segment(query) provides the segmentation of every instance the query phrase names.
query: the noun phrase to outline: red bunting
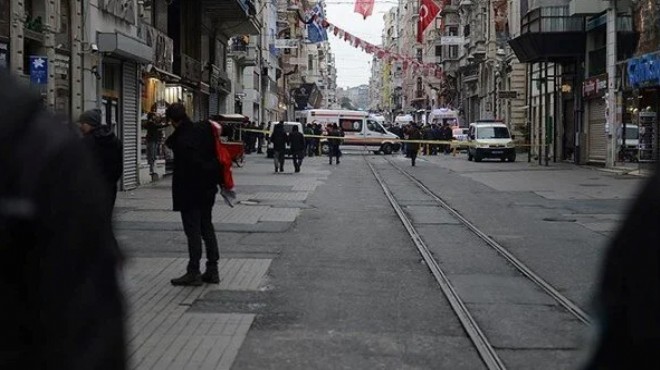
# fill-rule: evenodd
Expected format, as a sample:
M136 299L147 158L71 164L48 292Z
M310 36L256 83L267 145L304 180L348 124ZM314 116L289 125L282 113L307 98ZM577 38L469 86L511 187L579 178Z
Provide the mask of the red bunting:
M374 6L374 0L355 0L354 12L361 14L363 17L365 19L372 14Z

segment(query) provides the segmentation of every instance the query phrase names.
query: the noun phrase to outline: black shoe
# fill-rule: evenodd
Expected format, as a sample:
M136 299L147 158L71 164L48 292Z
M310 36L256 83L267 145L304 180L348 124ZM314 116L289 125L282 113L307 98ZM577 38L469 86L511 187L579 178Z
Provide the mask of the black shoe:
M338 164L336 165L340 164L340 162L338 159L336 163Z
M279 168L275 167L275 173L278 173L278 169Z
M284 172L284 168L282 167L280 167L279 170L280 172Z
M204 274L201 275L201 279L204 283L213 284L219 284L220 280L219 276L218 271L216 271L210 270L212 271L207 270Z
M171 280L171 284L175 286L201 286L203 283L202 279L202 275L198 273L187 273L180 277Z

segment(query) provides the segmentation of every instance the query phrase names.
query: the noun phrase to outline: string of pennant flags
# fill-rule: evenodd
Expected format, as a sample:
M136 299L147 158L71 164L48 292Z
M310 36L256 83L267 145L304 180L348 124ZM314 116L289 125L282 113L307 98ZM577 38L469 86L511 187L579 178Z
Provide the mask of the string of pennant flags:
M368 42L329 22L325 17L324 10L321 4L318 3L309 9L304 10L305 15L298 14L302 22L307 26L308 34L308 42L314 43L327 42L328 32L347 42L351 45L387 63L400 62L404 72L412 68L414 75L421 71L424 76L434 76L440 79L444 77L442 68L434 63L424 63L412 57L393 52L382 47ZM420 12L418 22L417 42L423 42L423 34L444 6L446 0L440 0L440 5L433 0L420 0ZM361 14L365 19L373 13L374 0L355 0L354 12ZM290 0L295 4L301 3L300 0Z
M327 21L328 29L334 36L347 42L351 45L388 63L397 62L401 62L404 72L411 68L415 74L421 70L425 77L431 75L437 78L443 78L443 73L442 68L434 63L423 63L414 58L390 51L376 45L370 43Z

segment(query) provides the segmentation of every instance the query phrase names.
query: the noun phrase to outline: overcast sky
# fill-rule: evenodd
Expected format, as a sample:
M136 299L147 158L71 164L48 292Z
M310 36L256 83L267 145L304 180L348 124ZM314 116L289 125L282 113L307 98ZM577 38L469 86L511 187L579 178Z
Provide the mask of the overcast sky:
M354 13L354 1L348 0L326 0L326 17L329 22L368 42L380 45L382 32L384 25L383 15L391 8L397 5L394 0L376 0L373 14L364 20L361 14ZM372 55L366 53L360 49L350 45L347 41L341 40L330 31L328 35L332 50L335 55L338 74L337 83L339 87L351 87L369 83Z

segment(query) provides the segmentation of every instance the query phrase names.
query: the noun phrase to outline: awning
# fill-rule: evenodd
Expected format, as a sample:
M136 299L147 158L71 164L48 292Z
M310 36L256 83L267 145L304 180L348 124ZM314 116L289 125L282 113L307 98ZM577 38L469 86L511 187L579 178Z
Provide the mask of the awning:
M174 74L154 66L153 66L150 72L146 73L146 76L150 77L154 77L159 79L164 82L170 83L174 83L179 82L181 78L178 76Z
M118 33L99 33L97 37L99 52L111 53L121 57L143 63L151 63L153 56L153 49L145 43L140 40Z

